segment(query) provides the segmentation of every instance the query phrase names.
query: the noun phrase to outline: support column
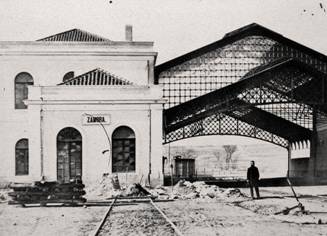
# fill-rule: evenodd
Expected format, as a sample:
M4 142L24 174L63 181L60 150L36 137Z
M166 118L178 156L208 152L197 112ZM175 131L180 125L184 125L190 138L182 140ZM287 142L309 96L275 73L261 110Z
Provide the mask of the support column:
M312 178L316 177L317 153L317 110L314 106L313 110L313 114L312 115L313 119L312 123L313 121L312 135L310 149L310 159L309 174L310 174Z
M287 146L288 156L288 167L287 174L287 178L290 178L290 174L291 160L291 144L292 143L288 142L288 148Z
M43 122L44 116L43 106L41 103L40 108L40 172L41 180L44 180L44 145L43 141L44 125L44 120ZM41 99L42 101L42 96Z

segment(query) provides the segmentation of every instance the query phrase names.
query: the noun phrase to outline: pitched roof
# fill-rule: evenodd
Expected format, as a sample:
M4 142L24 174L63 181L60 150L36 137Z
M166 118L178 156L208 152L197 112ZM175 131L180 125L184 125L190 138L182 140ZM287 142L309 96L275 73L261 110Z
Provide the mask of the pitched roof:
M132 82L129 81L121 78L115 75L98 68L73 78L67 80L57 85L77 86L75 85L79 86L98 85L102 86L123 85L132 85Z
M236 41L248 36L258 35L263 36L270 38L294 48L304 52L322 61L327 62L327 56L314 50L285 37L278 33L262 26L256 23L250 24L225 34L223 38L217 41L195 50L185 54L163 63L155 67L155 83L157 83L159 74L163 71L180 64L202 55L218 48L223 47Z
M94 34L88 32L83 30L77 29L74 29L53 35L37 40L38 41L57 41L76 42L110 42L110 40Z

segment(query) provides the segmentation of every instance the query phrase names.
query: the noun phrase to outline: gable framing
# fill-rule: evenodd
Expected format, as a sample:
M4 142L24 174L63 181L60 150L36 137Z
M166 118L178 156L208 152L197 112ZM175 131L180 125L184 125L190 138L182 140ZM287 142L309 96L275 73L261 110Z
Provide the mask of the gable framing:
M164 97L169 101L165 106L164 116L170 113L185 103L192 102L198 97L201 97L213 91L218 91L226 86L233 84L245 78L251 77L267 65L274 65L276 62L292 60L294 59L318 72L322 72L324 79L327 72L327 57L324 55L257 24L252 24L226 34L223 39L159 65L155 69L155 83L163 85ZM293 126L292 122L299 127L299 130L303 130L312 126L313 107L298 100L291 103L270 104L266 105L250 104L250 106L261 114L272 114L265 117L271 117L276 116L277 119L286 119L284 123ZM172 131L167 125L165 135L168 137L177 136L170 132L176 133L177 131ZM179 126L183 134L188 126L192 125L192 121L184 127ZM282 72L284 80L289 78L288 72ZM266 95L274 96L274 92L271 88ZM224 113L230 115L232 114L234 107ZM212 126L207 121L201 125ZM304 135L303 141L308 139L309 135ZM316 86L315 82L309 85L309 87ZM202 120L206 120L206 116L201 117ZM186 119L192 119L191 115ZM201 135L209 135L205 132ZM176 138L168 138L172 141ZM284 116L287 112L292 113ZM249 119L246 123L251 124ZM176 111L177 116L181 115ZM304 91L296 90L300 93ZM306 107L310 110L305 111ZM309 127L306 123L310 122ZM204 126L203 130L207 130ZM304 121L302 116L305 116Z
M208 53L218 48L224 47L241 39L250 36L263 36L271 39L295 49L304 53L319 60L324 63L327 63L327 56L319 52L305 46L284 36L261 25L256 23L252 23L238 29L225 34L223 38L217 41L180 56L156 66L155 69L155 83L158 83L160 73L190 60L198 57L206 53Z

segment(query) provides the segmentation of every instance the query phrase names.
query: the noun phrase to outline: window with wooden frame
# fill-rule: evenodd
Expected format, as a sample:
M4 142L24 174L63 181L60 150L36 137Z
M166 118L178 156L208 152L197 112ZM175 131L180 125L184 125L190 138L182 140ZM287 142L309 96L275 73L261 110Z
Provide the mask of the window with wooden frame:
M120 127L119 127L113 132L112 137L112 172L134 172L135 170L135 135L134 131L130 128L126 126L122 126Z
M34 84L33 79L33 78L29 73L23 72L21 73L19 73L15 78L15 109L26 109L27 107L28 106L24 104L24 99L25 101L28 97L28 86Z
M21 139L16 143L15 150L15 175L28 175L29 173L29 156L28 139Z

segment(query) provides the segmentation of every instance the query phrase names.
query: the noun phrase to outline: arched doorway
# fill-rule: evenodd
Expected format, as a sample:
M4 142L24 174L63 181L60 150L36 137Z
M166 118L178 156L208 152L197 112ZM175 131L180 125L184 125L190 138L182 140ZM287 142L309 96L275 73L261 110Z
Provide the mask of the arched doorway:
M68 182L72 179L81 179L82 173L82 137L79 131L73 128L70 127L62 129L58 134L57 137L57 180L60 182Z

